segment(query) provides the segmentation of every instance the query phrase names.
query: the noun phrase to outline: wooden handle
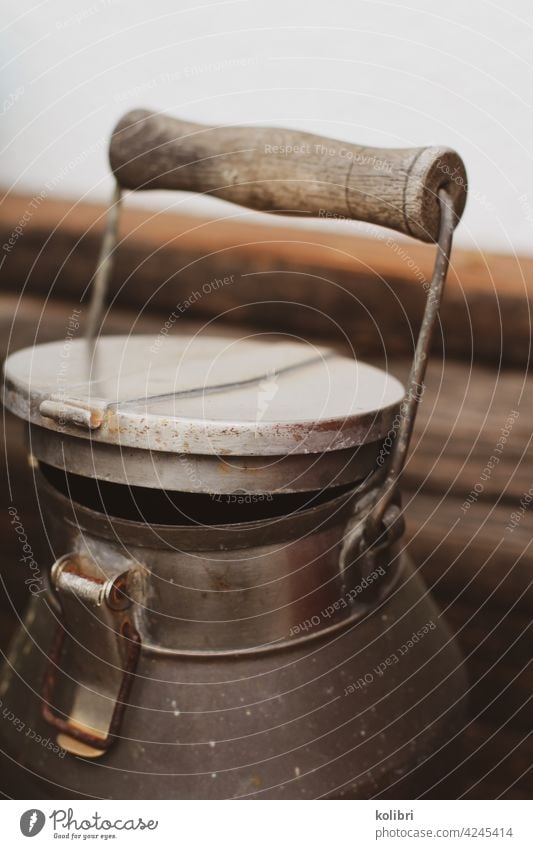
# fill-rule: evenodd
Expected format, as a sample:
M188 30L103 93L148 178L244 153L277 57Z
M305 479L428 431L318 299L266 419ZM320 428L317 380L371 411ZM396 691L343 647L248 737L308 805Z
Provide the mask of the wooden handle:
M211 127L187 122L143 110L135 110L122 117L112 135L109 154L111 167L120 186L127 189L172 189L211 194L253 209L295 215L356 219L391 228L425 241L437 240L440 216L437 192L443 185L448 187L458 223L466 201L467 181L465 167L459 155L449 148L434 147L402 149L364 147L287 129L236 127Z

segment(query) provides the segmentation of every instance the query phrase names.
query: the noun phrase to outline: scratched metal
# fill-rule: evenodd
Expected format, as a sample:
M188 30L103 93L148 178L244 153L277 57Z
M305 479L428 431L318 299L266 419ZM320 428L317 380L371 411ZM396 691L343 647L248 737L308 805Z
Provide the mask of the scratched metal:
M83 339L72 342L66 350L64 341L25 349L10 356L5 365L7 390L6 403L13 412L45 428L107 444L185 454L253 456L318 453L348 449L386 437L405 392L398 379L380 370L329 350L302 343L279 341L279 337L253 339L199 336L188 338L164 338L158 347L158 337L148 336L101 337L94 358L88 357L88 345Z

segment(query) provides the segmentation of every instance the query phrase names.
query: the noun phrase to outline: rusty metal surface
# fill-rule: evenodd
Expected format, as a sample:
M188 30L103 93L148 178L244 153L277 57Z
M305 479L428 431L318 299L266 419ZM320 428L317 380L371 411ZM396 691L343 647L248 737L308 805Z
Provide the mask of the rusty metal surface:
M84 550L62 556L52 567L50 581L52 591L59 600L61 620L57 627L42 690L42 713L46 721L62 733L63 746L68 749L71 738L99 751L109 747L120 727L124 706L139 656L140 638L130 620L129 612L135 591L135 565L125 570L121 556L96 562Z
M435 774L440 746L454 737L463 717L465 680L461 658L422 582L405 562L403 580L397 591L383 602L370 617L332 637L251 658L173 658L141 654L117 743L95 762L56 753L10 733L1 742L26 771L48 782L46 792L61 798L72 795L107 798L267 798L371 797L388 787L391 794L426 762ZM42 679L46 659L39 647L48 645L53 635L54 615L44 599L36 599L25 623L28 651L17 659L17 673L6 670L2 697L5 705L44 737L50 737L50 727L39 714L39 699L31 693L31 683ZM435 624L414 648L400 656L400 649L428 622ZM400 662L386 664L395 653Z
M437 248L431 282L428 289L424 313L417 340L406 393L402 404L400 424L396 433L386 476L382 490L368 519L365 534L367 544L372 545L383 531L383 527L391 524L390 508L404 468L412 435L419 403L424 390L424 383L434 330L438 316L449 266L454 229L458 220L449 186L438 190L440 218Z
M369 576L366 563L348 558L339 570L339 544L358 516L352 491L292 516L224 526L168 527L115 519L67 499L38 474L49 543L58 555L69 549L78 565L59 599L49 592L35 598L3 671L2 703L56 747L43 748L9 737L1 745L14 746L18 762L46 783L47 793L115 798L297 798L367 796L409 775L455 733L463 714L465 682L461 658L424 586L398 543L384 552L384 566ZM121 586L132 607L101 605L109 596L104 587L127 573L134 578ZM77 701L96 716L106 715L105 733L96 734L76 718ZM116 633L124 611L135 632L135 669L128 648L134 641ZM65 678L78 695L70 704L57 684L57 676ZM54 637L59 625L66 631L61 651ZM52 571L52 586L62 579L59 567ZM46 708L37 685L43 680Z
M360 481L369 475L375 467L381 443L371 442L354 448L316 454L299 454L294 452L284 456L255 457L251 456L220 456L216 458L198 454L181 454L127 447L119 448L105 443L86 440L31 424L28 442L30 453L37 459L47 464L74 474L87 476L99 480L158 489L197 493L225 494L235 496L235 505L243 495L301 492L326 489Z
M187 338L165 338L160 350L153 336L100 337L94 358L89 358L85 340L72 341L65 356L65 342L51 343L13 353L5 363L6 404L11 411L42 427L91 440L120 446L187 454L268 456L330 452L354 447L386 437L404 394L401 383L381 370L323 348L279 340L274 335L264 340L203 336Z
M391 592L401 570L401 545L383 551L383 565L367 580L365 557L346 558L342 568L338 568L341 543L354 526L363 524L355 508L353 493L349 492L291 515L223 525L161 526L141 522L117 520L66 498L37 473L41 501L46 504L45 531L57 556L65 550L81 553L99 565L104 574L135 564L136 581L131 584L137 603L131 615L146 650L182 653L232 653L256 651L303 638L305 624L317 605L324 613L305 638L316 638L320 632L368 615L378 600Z

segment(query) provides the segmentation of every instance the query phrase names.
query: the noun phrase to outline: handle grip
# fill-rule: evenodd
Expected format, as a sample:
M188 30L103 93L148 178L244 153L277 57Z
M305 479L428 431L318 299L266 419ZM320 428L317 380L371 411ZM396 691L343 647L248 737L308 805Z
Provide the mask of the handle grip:
M213 127L187 122L144 110L134 110L123 117L113 131L109 153L111 167L120 186L126 189L172 189L210 194L253 209L279 213L355 219L391 228L424 241L437 241L440 217L438 190L447 186L457 223L466 203L467 181L464 163L455 151L442 147L400 149L363 147L293 130L255 127Z

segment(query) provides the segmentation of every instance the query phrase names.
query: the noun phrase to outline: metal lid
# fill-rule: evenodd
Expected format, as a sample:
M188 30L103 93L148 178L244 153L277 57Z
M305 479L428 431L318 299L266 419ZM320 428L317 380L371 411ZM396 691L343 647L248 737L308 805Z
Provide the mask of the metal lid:
M247 338L207 336L182 337L126 336L101 337L92 357L86 340L61 341L25 349L11 355L5 363L6 404L12 412L48 430L117 446L180 454L258 456L318 453L348 449L384 438L405 394L401 383L387 373L324 348L274 335L256 334Z

